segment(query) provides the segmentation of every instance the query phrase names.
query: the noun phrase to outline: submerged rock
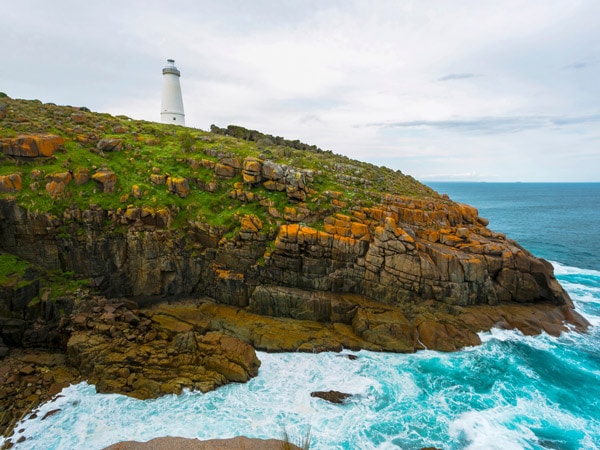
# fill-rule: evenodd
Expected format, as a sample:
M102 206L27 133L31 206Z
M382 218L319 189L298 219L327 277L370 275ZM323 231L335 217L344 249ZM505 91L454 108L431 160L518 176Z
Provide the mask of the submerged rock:
M339 391L331 390L329 391L315 391L311 393L311 397L321 398L322 399L335 404L343 404L348 398L352 397L352 394L344 393Z

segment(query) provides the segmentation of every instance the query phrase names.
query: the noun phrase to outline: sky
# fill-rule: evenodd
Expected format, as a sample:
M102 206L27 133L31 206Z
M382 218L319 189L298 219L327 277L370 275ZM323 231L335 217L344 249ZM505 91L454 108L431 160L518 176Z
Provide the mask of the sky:
M422 181L600 181L600 1L594 0L276 0L162 1L0 0L0 90L13 98L37 99L62 105L85 106L94 111L159 122L163 68L168 58L175 59L180 70L187 126L208 130L212 123L222 127L232 124L315 145L349 157L399 170Z

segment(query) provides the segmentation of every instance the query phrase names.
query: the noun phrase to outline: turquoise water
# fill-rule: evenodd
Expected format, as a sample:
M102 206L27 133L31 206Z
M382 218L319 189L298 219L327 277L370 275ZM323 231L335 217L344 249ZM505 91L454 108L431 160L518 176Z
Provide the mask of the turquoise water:
M571 295L579 311L595 325L586 336L572 333L556 338L548 336L526 337L517 332L495 330L481 335L484 343L452 354L424 351L411 355L365 352L309 354L259 354L262 364L259 376L245 384L230 385L208 394L188 393L145 402L118 395L99 395L85 382L63 391L63 396L41 407L36 419L26 418L18 428L27 439L16 449L99 449L121 440L145 440L166 435L206 439L244 435L264 438L281 437L284 429L299 441L310 427L313 449L418 449L429 446L448 449L600 449L600 257L597 241L600 219L600 185L461 184L436 184L432 186L456 200L479 207L481 215L490 219L490 228L507 233L539 255L552 261L558 278ZM346 405L335 405L310 397L311 391L332 389L355 394ZM41 421L45 413L59 407L61 411ZM357 356L356 361L343 356L350 353Z

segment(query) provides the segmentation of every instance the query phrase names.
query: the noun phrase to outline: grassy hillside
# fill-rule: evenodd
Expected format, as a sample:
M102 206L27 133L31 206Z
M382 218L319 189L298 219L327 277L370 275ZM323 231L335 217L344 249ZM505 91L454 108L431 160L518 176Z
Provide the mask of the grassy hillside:
M417 196L438 196L434 191L400 172L358 161L294 141L289 141L236 127L228 128L241 138L223 135L228 131L214 127L215 133L197 129L130 119L126 117L92 112L85 108L44 104L36 100L22 100L5 97L0 99L0 139L44 133L62 136L66 142L50 157L26 158L0 154L0 175L20 174L22 182L21 191L0 193L0 198L15 198L19 204L31 211L48 212L59 215L66 209L76 207L82 210L94 204L109 211L131 207L168 208L174 226L193 220L226 227L234 231L244 214L255 214L270 229L299 211L317 226L323 215L318 212L346 212L357 206L365 206L380 202L383 193ZM307 174L308 193L303 201L292 198L284 192L266 189L262 184L244 184L240 172L232 178L218 177L213 166L224 158L236 158L240 161L249 156L292 167ZM79 185L69 182L61 194L53 196L44 188L54 175L69 172L87 171L91 175L104 169L116 174L117 182L113 192L107 194L92 179ZM151 181L152 174L188 180L189 192L183 197L170 192L164 184L156 184ZM102 150L101 140L118 140L119 148L112 151ZM251 192L250 197L239 193Z

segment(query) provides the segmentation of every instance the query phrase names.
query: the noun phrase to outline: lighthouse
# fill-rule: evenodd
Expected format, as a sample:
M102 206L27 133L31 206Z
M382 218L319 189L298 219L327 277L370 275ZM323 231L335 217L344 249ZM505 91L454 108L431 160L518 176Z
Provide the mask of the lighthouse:
M167 59L167 65L162 69L163 77L162 104L161 105L161 122L181 125L185 125L185 119L182 96L180 82L180 71L176 68L174 59Z

